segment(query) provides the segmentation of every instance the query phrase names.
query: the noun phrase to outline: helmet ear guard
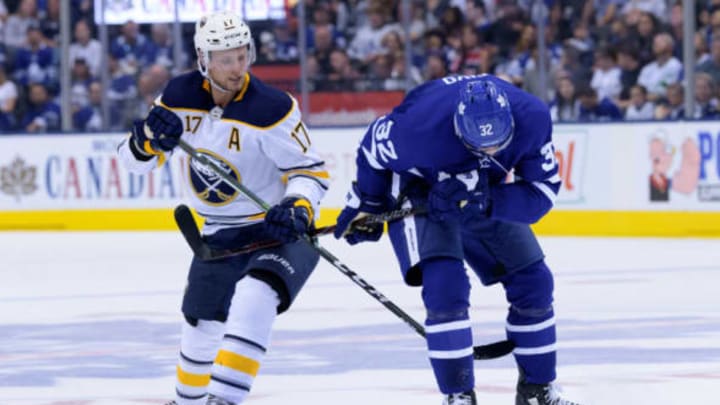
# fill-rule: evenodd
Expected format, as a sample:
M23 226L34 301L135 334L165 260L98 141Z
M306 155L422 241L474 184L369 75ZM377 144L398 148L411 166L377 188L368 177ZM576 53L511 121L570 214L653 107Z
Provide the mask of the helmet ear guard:
M199 19L196 24L194 38L194 45L198 55L198 69L203 75L207 77L208 71L208 65L210 58L210 52L238 48L248 45L248 67L256 60L256 51L250 28L239 16L231 12L225 11L222 11L204 16Z
M485 154L490 150L497 152L507 147L512 140L514 129L514 122L507 95L491 81L487 79L480 79L468 82L460 91L458 104L453 118L456 134L470 151L475 154Z

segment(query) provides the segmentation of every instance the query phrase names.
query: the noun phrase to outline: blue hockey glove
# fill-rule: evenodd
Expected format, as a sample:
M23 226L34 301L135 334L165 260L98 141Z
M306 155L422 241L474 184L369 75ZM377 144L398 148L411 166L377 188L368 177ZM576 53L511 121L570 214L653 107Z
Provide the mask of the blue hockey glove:
M176 114L169 110L159 106L155 106L150 111L145 121L135 121L133 128L133 135L136 139L136 143L139 148L145 152L152 155L172 150L177 146L179 139L183 133L183 127L182 122Z
M467 190L466 184L454 177L435 183L432 187L428 196L428 217L432 220L438 222L453 219L473 217L477 218L487 216L488 205L487 192L487 188L484 182L478 184L481 186L472 191Z
M466 204L470 197L470 193L467 189L466 185L455 177L452 177L433 184L428 196L428 216L432 221L440 222L454 218L458 218L462 212L462 207Z
M361 194L356 183L353 183L351 190L347 194L345 207L338 216L334 235L337 240L343 236L350 245L354 245L361 242L370 241L377 241L381 238L385 224L380 223L361 225L352 225L352 222L359 218L363 214L379 214L385 212L388 205L384 199Z
M307 199L298 197L286 197L278 204L272 207L267 213L265 219L265 231L272 237L284 243L290 243L298 240L302 234L307 233L312 223L313 216L311 203Z

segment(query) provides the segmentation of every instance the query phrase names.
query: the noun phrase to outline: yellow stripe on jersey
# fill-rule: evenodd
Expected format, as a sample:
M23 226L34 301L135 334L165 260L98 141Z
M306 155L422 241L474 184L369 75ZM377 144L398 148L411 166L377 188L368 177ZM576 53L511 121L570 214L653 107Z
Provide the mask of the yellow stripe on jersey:
M242 88L236 96L233 101L241 101L246 93L249 86L250 80L249 72L248 74L246 71L244 78L244 83Z
M161 101L159 101L160 105L161 106L169 110L174 112L181 111L199 113L209 113L209 110L201 109L186 108L180 107L178 108L174 107L170 107Z
M194 387L204 387L208 385L211 378L211 374L195 374L186 372L179 367L181 366L176 366L176 372L178 380L181 384Z
M324 179L329 179L329 173L326 171L322 171L316 172L305 170L299 169L297 170L293 170L285 173L282 178L283 183L287 183L289 176L296 174L302 174L317 178Z
M224 350L220 350L215 360L215 363L234 370L239 371L252 376L255 377L259 371L260 363L257 361L248 357L235 353Z

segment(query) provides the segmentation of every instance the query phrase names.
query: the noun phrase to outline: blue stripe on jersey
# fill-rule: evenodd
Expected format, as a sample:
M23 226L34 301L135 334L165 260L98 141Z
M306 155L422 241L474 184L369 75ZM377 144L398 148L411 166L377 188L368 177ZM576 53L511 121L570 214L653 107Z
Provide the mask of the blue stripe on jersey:
M319 162L308 165L298 166L287 168L279 168L279 170L285 172L294 170L305 169L322 166L326 163L323 160Z

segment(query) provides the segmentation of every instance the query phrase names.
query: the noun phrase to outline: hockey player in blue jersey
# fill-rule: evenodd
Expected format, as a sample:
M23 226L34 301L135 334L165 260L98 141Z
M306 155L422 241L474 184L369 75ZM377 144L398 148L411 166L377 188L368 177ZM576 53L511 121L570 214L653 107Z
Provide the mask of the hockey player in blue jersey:
M244 402L252 387L269 345L272 326L277 315L289 309L318 262L319 254L309 245L297 239L311 227L320 200L328 187L328 176L322 160L311 144L296 101L291 95L267 85L247 71L256 56L250 29L240 17L230 12L217 12L201 18L196 25L194 41L198 56L198 70L180 75L171 80L145 119L135 122L130 135L119 147L119 155L126 167L136 173L147 173L163 165L181 139L217 166L272 206L266 213L227 183L211 168L196 159L187 159L182 172L186 194L198 214L204 218L202 233L206 243L216 249L231 249L272 238L281 241L282 245L214 261L193 257L182 305L184 319L176 371L175 398L169 405L236 405Z
M555 317L552 304L553 277L544 260L544 255L529 225L539 220L552 208L561 183L552 142L552 127L548 107L537 98L495 77L482 75L444 78L425 83L412 91L390 114L379 118L372 123L363 138L357 154L357 174L346 205L337 219L336 237L344 237L351 244L380 238L383 230L380 226L348 230L351 221L364 213L378 213L399 207L423 207L427 211L389 224L389 235L405 281L409 286L422 286L428 354L439 389L444 395L446 405L475 405L472 335L469 313L470 283L462 261L467 263L484 285L503 284L509 305L506 327L507 337L517 345L513 353L520 372L515 405L573 405L561 397L552 383L556 378Z

